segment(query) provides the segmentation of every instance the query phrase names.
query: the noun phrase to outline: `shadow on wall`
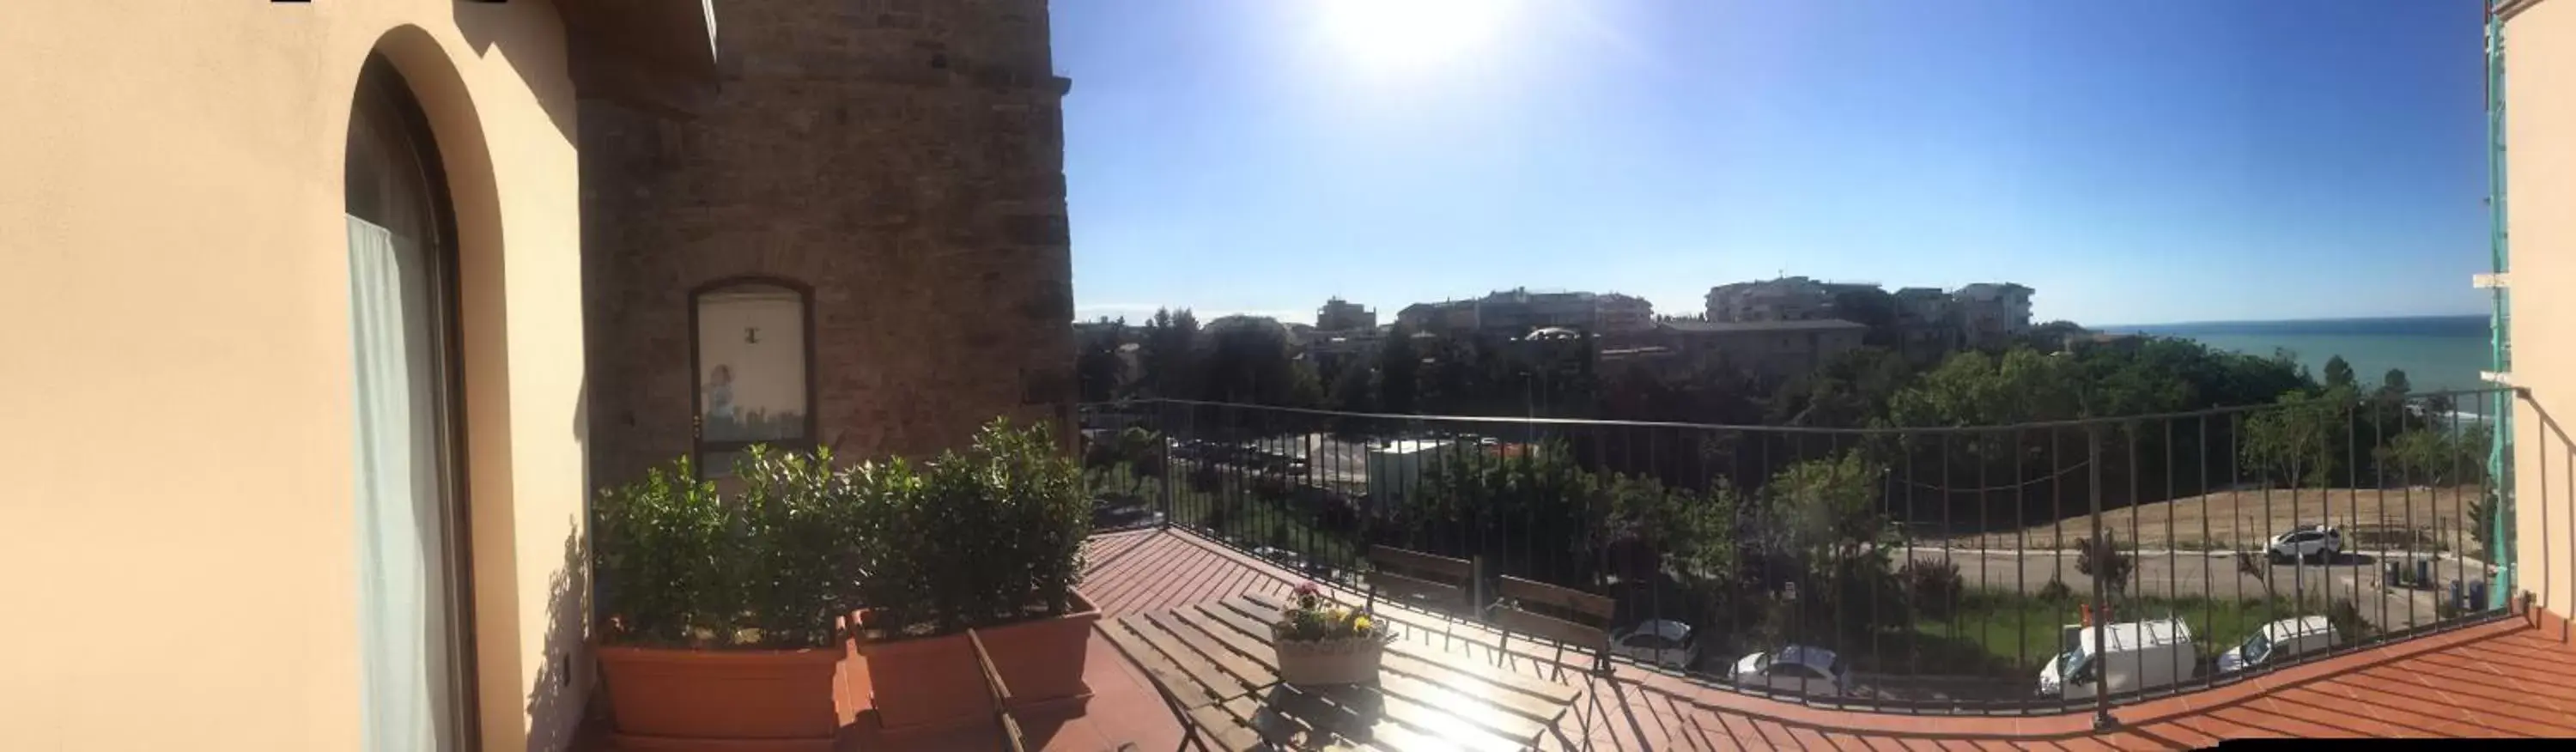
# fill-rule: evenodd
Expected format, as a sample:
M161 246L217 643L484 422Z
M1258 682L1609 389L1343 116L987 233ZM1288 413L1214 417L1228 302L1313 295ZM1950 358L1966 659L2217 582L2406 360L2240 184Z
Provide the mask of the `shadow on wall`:
M558 20L553 12L531 12L526 4L454 2L453 21L476 55L489 58L497 46L511 62L510 67L542 106L560 136L568 142L576 139L574 95L570 71L573 42L568 29L559 22L553 24L539 23ZM561 53L556 66L548 69L539 63L546 58L531 52L552 46Z
M544 642L546 663L540 668L525 700L529 727L528 750L547 752L571 749L581 724L594 678L585 642L589 623L588 596L588 558L581 525L565 540L563 563L551 579L547 609L548 623Z

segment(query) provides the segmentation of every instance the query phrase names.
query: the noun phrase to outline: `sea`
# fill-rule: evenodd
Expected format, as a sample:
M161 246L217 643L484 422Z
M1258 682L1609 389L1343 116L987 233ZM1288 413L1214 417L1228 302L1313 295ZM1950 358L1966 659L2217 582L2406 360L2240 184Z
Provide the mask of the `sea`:
M2493 368L2489 319L2486 315L2183 323L2100 327L2101 331L2187 338L2217 348L2264 356L2285 350L2321 379L2327 359L2340 355L2350 364L2362 385L2378 385L2389 368L2402 369L2415 392L2476 389L2490 386L2479 379L2479 372Z

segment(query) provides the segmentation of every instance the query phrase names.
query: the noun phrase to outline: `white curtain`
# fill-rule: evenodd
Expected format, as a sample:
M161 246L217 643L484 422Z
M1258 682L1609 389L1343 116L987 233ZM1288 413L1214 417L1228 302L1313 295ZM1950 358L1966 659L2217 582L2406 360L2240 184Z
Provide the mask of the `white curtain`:
M347 217L355 378L355 440L365 749L374 752L431 752L450 748L450 678L448 583L436 413L439 402L433 364L427 272L416 241L354 216Z

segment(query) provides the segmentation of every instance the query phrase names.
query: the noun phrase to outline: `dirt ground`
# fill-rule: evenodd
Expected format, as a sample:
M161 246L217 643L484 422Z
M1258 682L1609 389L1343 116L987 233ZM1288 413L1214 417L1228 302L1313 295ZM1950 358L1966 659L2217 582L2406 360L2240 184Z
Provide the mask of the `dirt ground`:
M2477 545L2462 527L2471 503L2483 493L2483 486L2441 488L2252 490L2228 491L2104 512L2101 526L2123 544L2142 548L2245 549L2260 547L2272 535L2303 523L2324 523L2342 528L2350 550L2396 549L2462 551ZM2076 538L2092 535L2090 517L2080 515L2022 530L1949 537L1946 545L1973 548L2070 548Z

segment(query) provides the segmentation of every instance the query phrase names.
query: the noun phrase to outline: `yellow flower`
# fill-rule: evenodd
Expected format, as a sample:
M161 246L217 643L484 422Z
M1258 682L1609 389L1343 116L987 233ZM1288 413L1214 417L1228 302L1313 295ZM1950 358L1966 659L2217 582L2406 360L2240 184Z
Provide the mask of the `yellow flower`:
M1371 621L1367 616L1358 616L1352 622L1354 629L1362 631L1369 629Z

